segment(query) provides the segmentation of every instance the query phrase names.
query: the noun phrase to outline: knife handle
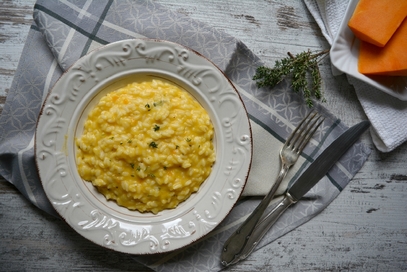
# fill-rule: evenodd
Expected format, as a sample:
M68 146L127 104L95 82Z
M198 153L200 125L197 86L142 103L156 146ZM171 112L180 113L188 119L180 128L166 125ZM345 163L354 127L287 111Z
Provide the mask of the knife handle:
M222 261L221 262L223 266L228 266L234 263L234 260L239 259L240 253L247 243L255 227L264 213L275 194L281 182L287 173L290 166L287 164L283 164L280 172L278 176L276 181L269 192L255 209L252 213L232 235L228 239L225 243L223 249L221 257Z
M259 242L274 224L278 219L281 215L288 207L297 202L287 191L282 200L257 224L252 234L248 240L240 255L236 261L242 260L248 257L252 252Z

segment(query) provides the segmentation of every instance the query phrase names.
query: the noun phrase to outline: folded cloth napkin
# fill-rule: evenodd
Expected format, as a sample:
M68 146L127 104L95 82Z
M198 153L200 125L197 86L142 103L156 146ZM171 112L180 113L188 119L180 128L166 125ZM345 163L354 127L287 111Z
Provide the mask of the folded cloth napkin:
M244 194L249 196L265 194L271 186L273 178L277 176L279 167L278 150L291 131L309 111L301 96L291 92L288 84L284 82L272 90L258 89L252 79L255 70L262 62L242 42L203 23L191 19L184 15L173 12L152 1L135 1L131 2L107 0L93 1L52 1L38 0L34 8L34 19L10 90L0 120L0 174L18 188L33 204L46 211L57 216L45 195L37 174L34 155L34 136L37 118L43 101L57 79L77 60L91 50L105 44L124 39L145 37L173 41L196 50L211 60L236 84L247 109L253 131L254 155L250 174ZM253 210L260 200L255 197L243 197L218 227L202 239L188 247L162 254L133 257L138 261L153 269L165 271L188 271L196 268L206 271L217 271L221 269L220 260L221 249L224 242L237 227ZM276 225L264 238L259 246L260 248L312 218L321 211L336 197L363 165L371 150L358 141L315 187L307 194L307 198L292 207L281 217ZM315 109L326 117L322 126L306 149L297 166L287 178L280 192L319 155L321 151L343 132L348 127L317 103Z
M407 140L407 101L402 101L370 85L348 75L348 82L354 86L359 100L364 110L372 125L371 130L372 139L377 149L383 152L388 152L393 150ZM304 1L310 12L315 19L327 41L332 45L338 32L350 0L304 0Z

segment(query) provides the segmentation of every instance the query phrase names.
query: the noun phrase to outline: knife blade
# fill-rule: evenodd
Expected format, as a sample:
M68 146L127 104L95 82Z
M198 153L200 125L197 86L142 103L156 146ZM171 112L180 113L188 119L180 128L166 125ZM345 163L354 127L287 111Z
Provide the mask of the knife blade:
M285 193L281 198L281 199L269 214L262 219L256 226L253 232L245 246L238 255L233 256L233 260L227 259L231 257L226 252L222 252L221 261L224 266L228 266L246 258L253 250L261 239L267 232L287 208L298 201L321 179L344 154L370 126L370 121L363 121L347 130L331 143L317 158L303 173Z

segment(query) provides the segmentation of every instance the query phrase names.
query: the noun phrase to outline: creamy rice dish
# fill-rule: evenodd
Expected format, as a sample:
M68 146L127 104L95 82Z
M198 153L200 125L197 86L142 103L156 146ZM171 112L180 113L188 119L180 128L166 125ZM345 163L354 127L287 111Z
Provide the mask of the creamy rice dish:
M76 139L76 160L78 171L82 179L89 181L109 200L114 200L121 206L142 212L151 212L155 214L165 209L174 208L197 190L209 175L216 157L213 144L214 130L209 115L201 105L187 92L174 84L158 79L148 81L131 83L124 87L105 95L90 112L84 124L83 134Z

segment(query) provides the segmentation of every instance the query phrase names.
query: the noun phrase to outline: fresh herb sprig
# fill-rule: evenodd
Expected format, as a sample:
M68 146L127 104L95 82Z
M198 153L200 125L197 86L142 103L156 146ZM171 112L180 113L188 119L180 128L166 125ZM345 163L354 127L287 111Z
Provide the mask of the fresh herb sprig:
M315 53L308 50L295 55L295 56L288 52L288 57L276 61L273 68L262 66L258 67L253 78L256 82L258 87L273 87L285 79L286 77L291 75L291 84L293 91L298 93L302 92L308 107L313 107L312 96L319 100L325 101L321 91L321 86L322 80L318 65L319 61L329 53L329 50L320 51Z

